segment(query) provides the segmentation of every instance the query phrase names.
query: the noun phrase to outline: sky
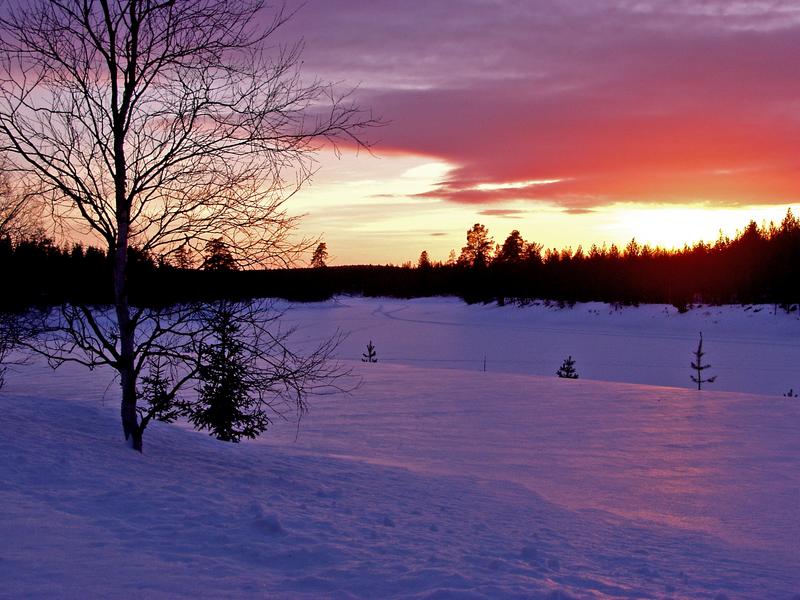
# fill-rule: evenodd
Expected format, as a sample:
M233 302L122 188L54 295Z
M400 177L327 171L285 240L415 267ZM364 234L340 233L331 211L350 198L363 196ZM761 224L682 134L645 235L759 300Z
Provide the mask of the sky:
M436 260L445 260L451 248L459 251L473 222L485 223L498 243L517 228L525 239L556 247L637 241L671 247L733 234L750 221L780 220L789 207L800 210L800 79L796 67L800 49L800 2L759 1L537 0L311 0L287 3L300 9L281 31L279 40L303 40L303 74L355 88L352 98L383 121L383 126L369 132L373 152L321 153L315 180L291 201L291 211L306 214L300 232L325 239L334 264L415 262L423 248Z

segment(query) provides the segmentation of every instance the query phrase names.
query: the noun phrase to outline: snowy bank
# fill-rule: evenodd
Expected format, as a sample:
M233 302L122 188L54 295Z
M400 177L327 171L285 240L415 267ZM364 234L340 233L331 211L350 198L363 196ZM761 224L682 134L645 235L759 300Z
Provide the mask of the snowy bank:
M278 426L261 441L233 446L175 426L157 424L148 430L142 457L123 447L115 402L104 402L106 382L94 374L73 370L32 380L19 373L4 393L0 435L2 512L0 516L0 596L10 598L171 597L390 598L751 598L788 600L800 592L798 509L800 505L800 403L791 399L505 374L354 363L364 382L352 395L317 398L297 437L291 425Z
M291 423L279 423L259 441L228 445L178 425L152 424L145 436L145 455L137 455L122 444L115 385L107 372L66 367L53 373L39 364L13 370L0 397L0 501L0 598L330 598L617 598L798 599L800 585L800 401L765 389L786 383L798 372L789 359L753 383L768 362L797 355L797 318L726 307L681 316L657 306L615 311L597 304L565 309L467 306L445 298L417 301L341 299L332 303L299 306L287 315L301 326L297 334L310 341L336 329L353 332L339 351L362 383L352 394L316 397L298 433ZM710 363L721 370L719 384L701 392L688 388L688 358L702 326ZM663 361L672 361L682 388L590 380L598 374L627 381L663 379ZM551 374L568 352L578 357L579 381L559 380ZM374 339L380 363L367 365L357 360L367 340ZM751 386L772 395L723 392L723 384Z

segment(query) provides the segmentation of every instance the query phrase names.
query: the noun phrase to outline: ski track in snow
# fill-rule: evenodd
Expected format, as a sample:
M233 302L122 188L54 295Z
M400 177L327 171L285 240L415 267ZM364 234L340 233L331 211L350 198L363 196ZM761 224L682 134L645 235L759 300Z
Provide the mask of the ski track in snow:
M468 307L447 299L409 302L346 298L334 303L300 306L289 312L309 341L337 328L354 332L340 350L362 383L352 394L317 397L296 441L292 424L279 424L260 440L237 445L221 443L179 425L154 424L145 434L145 455L135 455L120 442L116 388L105 370L90 372L67 366L53 374L39 364L15 369L0 399L4 405L0 423L0 598L527 598L557 600L616 598L799 600L800 590L800 399L711 391L544 377L527 374L533 362L510 363L507 371L478 372L473 344L514 355L533 339L544 346L558 336L587 341L573 352L581 375L609 349L592 335L627 345L609 379L659 378L672 341L685 350L678 363L687 363L701 324L713 372L726 361L749 365L742 381L783 351L794 361L800 324L794 317L765 315L746 320L727 307L706 323L701 315L662 316L654 306L612 313L602 304L568 310ZM366 365L356 360L371 337L380 358L448 351L449 366L469 364L472 370L423 368L397 360ZM645 351L657 356L646 369L631 370L624 357ZM541 360L556 369L564 351L542 347ZM601 330L616 320L628 334L603 337ZM772 384L758 379L751 387L768 394ZM757 354L747 350L748 339L761 341Z

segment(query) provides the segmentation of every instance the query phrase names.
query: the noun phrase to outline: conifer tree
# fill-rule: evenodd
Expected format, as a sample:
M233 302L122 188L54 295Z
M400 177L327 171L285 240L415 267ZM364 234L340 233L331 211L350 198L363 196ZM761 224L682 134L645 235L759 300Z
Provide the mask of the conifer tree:
M313 253L312 258L310 264L311 268L322 268L326 267L329 256L327 248L327 244L324 242L320 242Z
M693 353L695 358L690 364L691 368L697 372L697 375L691 375L691 380L697 384L697 389L701 391L703 383L712 383L716 380L716 375L703 379L703 371L709 368L712 365L702 365L702 358L705 353L702 349L703 343L702 333L701 331L697 349Z
M423 250L420 255L418 261L417 265L419 269L430 269L432 265L431 264L429 256L427 251Z
M462 249L460 257L458 259L457 264L467 267L483 268L489 265L492 249L494 246L494 241L489 235L488 230L485 225L477 223L467 232L467 243Z
M564 361L556 373L557 376L561 378L578 379L579 376L575 369L575 360L569 355Z
M225 441L238 442L242 437L255 438L266 429L270 422L267 414L262 410L259 398L253 392L252 367L246 353L244 345L237 335L240 328L233 312L223 306L211 316L209 324L211 339L202 345L197 378L200 383L197 402L189 410L189 419L196 428L209 430L216 438Z
M507 265L517 265L523 261L525 256L526 243L518 230L513 230L503 243L497 250L494 260L494 264Z
M362 354L362 362L374 363L378 363L377 355L375 347L370 339L366 349L366 352Z
M234 271L239 269L227 243L221 237L210 240L206 243L204 255L203 269L217 271Z

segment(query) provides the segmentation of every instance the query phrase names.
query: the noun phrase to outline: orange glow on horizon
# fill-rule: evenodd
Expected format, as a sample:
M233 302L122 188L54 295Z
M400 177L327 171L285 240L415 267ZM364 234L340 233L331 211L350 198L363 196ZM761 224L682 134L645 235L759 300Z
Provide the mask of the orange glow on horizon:
M441 160L432 160L427 156L393 154L378 156L345 154L341 159L326 157L314 182L292 201L292 211L307 214L301 222L300 233L312 237L321 236L327 243L331 256L330 264L415 264L422 250L426 250L433 261L445 261L452 249L458 254L465 242L466 232L476 222L485 223L496 243L501 243L512 230L517 229L527 241L536 241L546 248L589 247L615 244L622 248L634 237L640 244L675 249L701 242L713 243L721 234L732 237L751 221L780 223L790 206L799 215L800 205L791 203L770 205L744 204L740 206L716 207L710 198L696 204L654 202L644 198L641 202L620 202L569 210L548 199L549 190L570 181L531 181L485 184L480 188L491 192L498 188L511 193L526 186L541 191L542 197L473 204L466 204L438 198L429 192L452 177L456 167ZM725 179L725 172L708 175L709 180ZM701 181L692 181L692 189L701 189ZM668 190L668 184L652 187Z

